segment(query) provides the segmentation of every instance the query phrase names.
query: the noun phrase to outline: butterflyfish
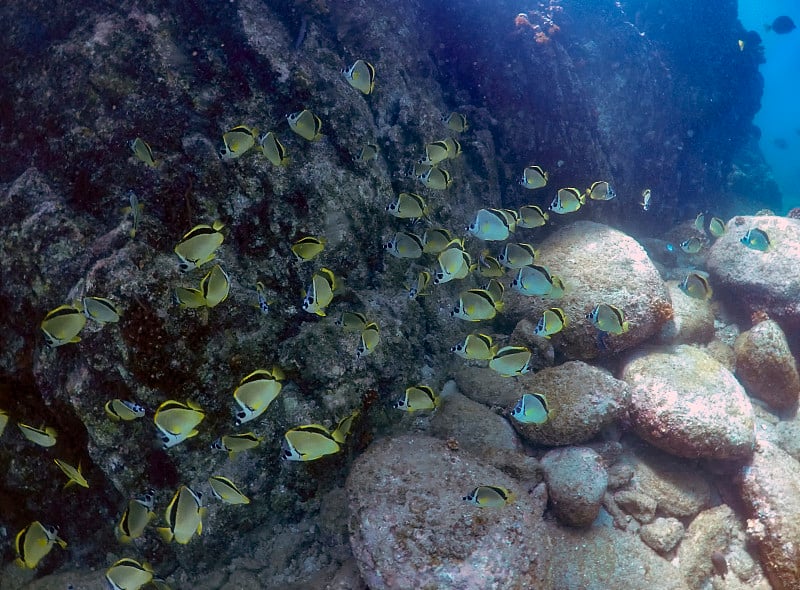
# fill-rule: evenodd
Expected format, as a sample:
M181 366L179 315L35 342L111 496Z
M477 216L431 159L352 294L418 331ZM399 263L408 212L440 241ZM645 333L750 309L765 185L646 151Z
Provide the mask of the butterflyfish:
M701 300L706 300L711 298L713 291L709 283L707 274L693 271L688 273L682 282L678 286L685 294L693 298Z
M318 141L322 136L321 132L322 122L320 118L307 109L287 115L287 120L292 131L309 141Z
M466 131L469 127L466 116L457 112L450 112L452 113L442 115L441 120L450 130L459 133Z
M350 435L354 421L360 416L360 409L355 409L355 410L340 420L331 434L332 438L339 444L344 444L348 436Z
M537 253L531 244L508 242L498 257L500 264L509 269L519 269L525 266L533 264Z
M493 339L488 335L480 333L474 333L467 336L464 341L452 346L450 350L457 355L468 360L491 360L497 352L498 346L493 343Z
M443 251L452 244L454 239L451 232L445 228L437 227L426 229L422 236L423 252L429 254L438 254ZM463 247L463 241L460 241L461 246Z
M220 231L225 225L218 220L211 225L201 224L197 225L184 235L173 250L180 260L179 268L183 272L199 267L213 260L215 252L225 239Z
M428 188L436 190L446 190L452 183L452 177L448 171L437 166L433 166L425 173L417 176L418 179Z
M436 409L440 404L440 398L430 386L424 385L416 385L406 389L403 397L393 404L393 408L408 412L411 412Z
M216 440L212 445L212 449L217 450L227 451L230 459L233 460L241 452L258 447L263 439L252 432L233 434L224 435Z
M544 311L533 331L535 335L547 338L559 332L568 325L568 321L563 309L554 307Z
M201 290L193 288L188 288L179 286L179 287L174 288L172 294L174 302L182 308L196 309L206 306L206 301Z
M258 307L262 315L267 315L269 312L271 302L267 300L266 288L263 282L259 281L256 284L256 288Z
M341 315L334 323L342 328L346 332L362 332L369 322L367 318L364 314L359 312L345 311Z
M219 500L225 503L234 505L249 504L250 500L236 485L233 481L226 477L218 476L211 476L208 481L212 491L212 495Z
M422 270L417 273L416 277L412 282L408 289L408 295L409 299L415 299L418 297L426 295L429 293L428 289L431 283L432 279L431 273L424 270Z
M641 198L640 204L644 212L649 211L651 205L651 201L652 195L650 188L643 190L641 194L642 200Z
M498 350L489 362L489 367L503 377L509 377L516 376L528 373L530 370L529 364L531 356L531 352L527 347L521 346L506 346Z
M585 203L586 197L578 189L570 187L559 189L557 194L551 203L549 210L559 214L565 214L577 211Z
M372 353L380 342L380 333L378 325L374 322L371 322L365 326L361 333L360 341L356 353L356 357L360 359Z
M739 240L742 244L751 249L764 252L769 250L771 243L767 234L763 230L756 228L752 228Z
M290 429L285 433L282 448L282 457L287 460L294 461L313 461L327 455L338 453L341 449L339 444L328 429L318 424L309 424L295 427Z
M504 487L498 486L478 486L468 495L463 497L464 500L480 507L491 507L496 508L504 506L514 501L514 494Z
M487 278L497 278L505 276L506 270L502 265L498 259L490 255L488 250L484 250L480 254L477 262L470 267L470 271L475 271L481 276Z
M359 59L351 66L342 70L342 74L351 86L366 95L370 94L374 91L375 75L375 69L373 65L366 61Z
M155 498L155 491L149 490L148 492L139 497L129 499L126 507L115 530L116 537L123 543L129 543L134 539L141 537L146 527L155 516L153 511Z
M325 237L311 236L306 236L295 241L291 246L291 250L298 262L304 262L312 260L320 254L325 248L327 241Z
M365 143L361 148L355 158L357 162L366 163L371 161L376 160L379 152L379 145L372 143Z
M512 280L511 287L520 293L526 296L546 296L550 294L554 287L554 280L548 269L543 266L533 264L521 267L518 271L516 277Z
M68 482L64 485L64 489L72 485L77 485L88 489L89 485L82 473L80 462L77 468L59 459L54 459L55 464L57 465L68 478Z
M607 181L596 181L587 189L586 193L590 199L595 200L606 201L614 199L617 196L614 190Z
M258 143L264 156L274 165L280 167L288 166L290 159L285 148L274 133L270 131L259 137Z
M153 571L149 564L145 563L141 563L131 558L122 558L114 563L106 572L105 577L108 583L108 590L138 590L153 580Z
M508 238L514 230L510 224L508 216L498 209L480 209L472 223L467 227L467 231L474 236L485 241L502 241Z
M439 270L434 273L434 284L440 284L448 282L455 279L460 280L466 277L469 273L471 265L471 257L463 248L463 242L460 240L453 240L447 248L438 254L437 259Z
M536 165L532 165L524 168L520 184L527 189L538 189L546 186L548 179L548 173L541 168L543 167Z
M458 303L451 312L451 316L471 322L475 322L494 318L498 311L502 311L503 305L501 301L495 301L491 293L484 289L470 289L460 294Z
M137 137L129 142L129 146L134 156L143 163L152 168L157 167L157 163L153 156L152 150L149 144L139 137Z
M389 252L392 256L399 258L410 258L412 259L421 257L423 252L423 246L421 238L415 234L403 231L399 231L394 234L391 240L383 245L383 248Z
M519 219L517 223L517 227L528 228L534 228L544 226L549 218L549 214L536 205L524 205L519 209L518 214Z
M0 435L1 437L3 433L9 420L9 417L6 411L0 409Z
M170 448L189 438L196 436L199 432L194 428L205 418L205 414L200 407L191 402L183 403L173 400L167 400L160 405L154 414L154 422L160 433L159 437L165 449Z
M709 223L708 231L714 238L718 238L725 234L726 229L725 222L721 219L717 217L712 217Z
M220 151L220 157L223 159L234 159L238 158L255 146L258 139L258 130L254 128L250 128L244 125L240 125L223 134L222 138L224 144Z
M17 557L15 561L19 566L30 569L36 568L38 564L50 551L55 543L65 550L67 543L58 536L58 529L53 526L45 526L38 521L34 521L16 534L15 545Z
M420 160L421 164L427 165L432 167L448 158L448 145L445 141L441 140L425 144L425 157Z
M50 427L35 428L31 426L21 423L16 424L25 438L34 443L40 446L47 448L54 446L56 443L57 432L54 428Z
M239 426L255 419L264 413L270 404L278 395L282 388L282 382L285 378L283 373L277 366L270 371L265 369L258 369L243 378L232 394L239 408L235 415L235 425Z
M482 288L489 293L496 305L502 302L502 299L505 291L505 287L501 282L494 278L493 278Z
M166 542L174 540L180 544L187 544L195 534L202 535L202 520L206 511L202 504L202 493L194 491L183 484L176 492L166 509L165 516L167 527L158 528L159 533Z
M401 192L396 199L386 206L386 211L392 216L403 219L416 219L426 217L428 211L426 202L421 196L415 193Z
M85 325L87 320L81 309L71 305L62 305L48 312L40 325L42 331L47 345L54 348L65 344L79 342L80 338L78 335Z
M304 310L309 313L313 313L319 316L326 316L325 311L332 301L336 287L336 280L332 271L323 267L314 273L309 288L304 297L302 306Z
M107 402L104 406L105 411L110 418L115 421L130 421L141 418L145 415L145 408L134 402L115 398Z
M138 228L141 222L142 213L144 206L143 204L139 202L138 197L134 191L129 191L129 201L130 205L122 209L123 214L131 214L132 221L132 225L129 231L129 237L134 238L138 232Z
M516 404L511 412L511 416L518 422L528 424L544 424L549 418L549 411L547 401L545 396L539 393L525 393Z
M120 313L112 301L106 298L85 296L81 299L81 305L84 315L88 318L100 324L113 323L117 323L120 318Z
M205 275L200 284L200 290L207 307L212 308L227 299L230 289L230 278L218 263Z
M612 305L603 303L598 305L590 312L586 316L596 328L600 331L618 335L628 331L630 326L628 321L625 321L623 311L617 307Z
M702 248L703 244L702 240L694 236L680 243L680 248L685 252L689 254L695 254L699 252Z

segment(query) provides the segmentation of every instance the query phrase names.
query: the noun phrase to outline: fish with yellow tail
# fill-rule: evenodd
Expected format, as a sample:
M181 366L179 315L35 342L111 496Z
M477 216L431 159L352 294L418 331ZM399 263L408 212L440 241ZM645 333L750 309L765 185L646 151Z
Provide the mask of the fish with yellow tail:
M154 158L152 150L149 144L138 136L132 140L128 144L134 156L149 167L154 168L158 167L158 163Z
M109 590L138 590L153 580L153 571L151 567L148 563L141 563L131 558L122 558L114 563L106 572L105 576Z
M235 459L238 454L247 450L253 449L259 446L263 439L252 432L242 433L224 435L212 443L211 448L214 450L228 451L228 455L231 460Z
M427 217L428 209L426 202L421 196L415 193L401 192L396 199L386 206L386 211L391 215L397 218L414 220L420 218ZM423 252L425 245L423 244Z
M380 150L378 145L374 143L365 143L361 148L355 158L356 162L364 163L368 163L377 159Z
M145 413L145 408L137 403L125 400L115 398L106 402L104 409L107 415L114 421L130 421L144 417Z
M709 283L707 273L696 271L691 271L678 286L686 295L695 299L703 300L707 300L711 298L713 291Z
M309 424L295 427L285 432L282 448L282 456L285 460L306 462L316 460L328 455L337 453L342 449L328 429L318 424Z
M1 437L3 433L9 420L9 417L6 411L0 409L0 435Z
M224 227L223 223L217 219L212 225L202 224L197 225L184 235L173 250L180 260L179 269L184 272L197 268L213 260L215 256L215 252L224 241L224 237L220 230Z
M472 260L471 257L464 249L462 240L455 239L451 241L447 248L438 254L437 261L439 268L433 273L434 284L442 284L454 280L460 280L464 278L469 274Z
M566 214L578 211L583 204L585 204L586 196L577 189L572 187L559 189L556 196L551 203L549 210L558 214Z
M586 194L590 199L595 200L606 201L614 199L617 196L614 190L607 181L596 181L587 189Z
M533 190L546 186L548 179L548 173L541 168L543 167L536 165L532 165L524 168L522 177L519 183L521 185L526 189Z
M15 548L17 556L15 563L20 566L29 569L35 569L39 563L51 550L54 544L58 544L64 550L68 544L58 536L58 529L54 526L46 526L37 521L33 521L17 534L15 540Z
M115 529L115 533L119 541L126 544L142 536L146 527L155 517L154 511L155 493L152 489L138 497L130 499Z
M264 369L257 369L243 378L233 393L234 399L239 408L235 415L235 425L239 426L255 419L262 415L282 390L282 382L285 378L283 371L275 366L271 371Z
M281 167L285 167L289 165L290 159L285 148L274 133L270 131L260 136L258 140L259 146L263 154L274 166Z
M417 176L417 179L428 188L436 190L446 190L452 183L452 177L448 171L437 166L432 166L428 171L423 174Z
M89 485L82 473L80 462L77 468L62 460L58 459L54 459L55 463L68 478L67 482L64 486L64 490L72 485L77 485L88 489Z
M440 404L440 399L438 395L430 386L424 385L415 385L406 389L403 397L393 404L393 408L408 412L435 410Z
M106 298L99 297L85 296L74 307L82 309L85 316L102 325L109 323L117 323L120 319L120 312L112 301Z
M217 475L218 476L211 476L208 481L212 491L212 495L217 499L227 504L236 505L249 504L250 500L236 485L233 481L225 477Z
M132 219L131 226L129 233L130 238L135 238L141 221L144 205L140 203L137 194L133 191L129 191L129 201L130 205L122 209L123 214L127 215L130 214Z
M223 134L223 146L220 150L220 157L224 160L237 159L256 145L258 138L258 129L249 127L244 125L240 125Z
M49 347L53 348L70 343L75 343L81 340L78 335L85 326L87 319L82 310L77 307L70 305L62 305L48 312L40 324L40 328Z
M512 217L509 211L498 209L480 209L476 214L475 218L467 228L468 233L484 241L502 241L507 239L516 229L516 211Z
M195 428L205 417L203 410L197 405L191 402L183 403L173 400L167 400L160 405L155 413L154 422L159 432L159 438L164 448L170 448L189 438L195 437L199 433Z
M297 240L291 245L291 250L298 262L306 262L312 260L322 253L327 243L326 237L318 236L307 236Z
M617 307L609 304L601 303L596 306L593 310L586 314L586 318L601 332L618 335L627 332L630 326L629 322L625 320L623 311Z
M355 410L340 420L331 434L332 438L339 444L344 444L351 432L355 421L360 415L360 409L355 409Z
M518 221L517 226L524 228L534 228L544 226L549 218L549 214L536 205L523 205L518 212Z
M441 121L452 131L459 133L465 132L469 127L466 116L457 112L451 112L448 114L443 114L441 117Z
M351 86L366 95L370 94L374 91L375 77L375 69L372 64L362 59L357 59L350 68L345 68L341 70L342 75Z
M475 322L494 318L498 312L503 310L503 301L496 301L491 293L485 289L470 289L461 293L459 297L459 301L451 312L451 316L471 322Z
M531 265L534 263L537 253L532 244L524 243L519 243L509 242L504 247L497 259L506 269L519 269L525 266Z
M501 486L484 485L474 488L468 495L463 497L463 500L482 508L490 507L495 508L502 507L513 502L515 498L514 494L506 488Z
M740 240L741 243L747 247L753 250L764 252L768 251L772 245L766 232L758 228L754 228L749 230Z
M321 128L322 130L322 123L321 119L309 110L304 108L304 110L287 115L287 119L290 129L298 135L309 141L319 141L322 137Z
M548 339L553 335L559 332L568 325L568 321L564 311L560 308L550 308L544 311L533 331L534 334Z
M489 362L489 368L493 370L503 377L510 377L519 376L527 373L531 370L529 365L532 354L528 348L523 346L506 346L498 350Z
M397 258L404 258L413 259L421 257L423 253L423 247L422 239L415 234L403 231L397 231L389 242L385 243L382 247L386 250L393 256Z
M54 446L56 443L57 433L55 429L51 427L46 427L36 428L19 422L17 425L24 437L30 441L40 446L47 448Z
M542 394L538 393L525 393L522 397L516 404L510 414L516 421L525 424L543 424L549 420L550 413L546 397Z
M302 307L304 311L315 314L322 317L326 316L326 310L332 301L337 285L336 279L332 271L324 267L316 271L312 277L311 283L304 296Z
M494 357L498 350L498 346L493 343L493 339L488 335L480 333L474 333L467 336L464 341L452 346L450 350L457 355L467 360L490 360Z
M360 341L356 353L357 359L360 359L372 353L378 345L380 341L380 330L376 322L369 322L364 328L361 333Z
M432 279L431 273L427 271L423 270L418 272L415 278L408 287L408 295L409 299L414 300L421 296L429 295L429 289Z
M227 273L217 264L205 275L200 284L200 288L206 307L212 308L227 299L230 289L230 279Z
M183 545L188 544L195 534L202 535L202 521L206 511L202 503L202 493L196 492L187 486L183 485L176 491L165 512L165 519L167 526L158 529L159 534L168 543L174 541Z

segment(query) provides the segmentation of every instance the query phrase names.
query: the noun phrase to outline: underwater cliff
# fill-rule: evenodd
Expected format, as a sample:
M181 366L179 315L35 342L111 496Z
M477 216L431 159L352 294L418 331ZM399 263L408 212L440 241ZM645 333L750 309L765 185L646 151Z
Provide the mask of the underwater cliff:
M772 215L782 200L759 151L752 121L762 93L759 43L737 20L735 3L549 0L522 12L514 2L267 2L90 2L75 6L29 1L4 5L0 106L0 297L4 305L0 359L0 588L538 588L794 588L799 584L797 522L797 433L800 220Z

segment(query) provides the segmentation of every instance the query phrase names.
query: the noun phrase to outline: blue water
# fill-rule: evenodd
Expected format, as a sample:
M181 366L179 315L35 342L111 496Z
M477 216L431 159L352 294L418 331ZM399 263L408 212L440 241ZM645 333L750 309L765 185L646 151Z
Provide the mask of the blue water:
M800 3L796 0L739 0L739 17L745 29L754 30L761 35L765 51L766 62L759 67L764 79L764 90L761 109L756 116L754 122L762 131L760 146L767 161L773 169L774 176L783 194L784 211L800 205L800 28L782 36L765 30L764 25L773 21L777 16L788 15L796 24L800 24Z

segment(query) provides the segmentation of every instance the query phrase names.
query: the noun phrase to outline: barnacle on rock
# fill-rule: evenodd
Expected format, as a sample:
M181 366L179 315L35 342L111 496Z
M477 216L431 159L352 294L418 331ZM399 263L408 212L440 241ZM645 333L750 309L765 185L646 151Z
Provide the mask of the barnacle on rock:
M674 318L674 310L670 302L662 299L657 299L653 304L654 311L658 325L662 325Z

